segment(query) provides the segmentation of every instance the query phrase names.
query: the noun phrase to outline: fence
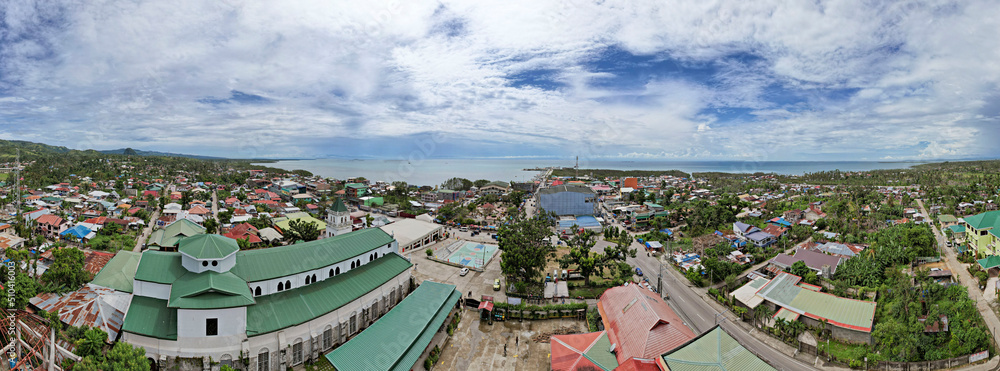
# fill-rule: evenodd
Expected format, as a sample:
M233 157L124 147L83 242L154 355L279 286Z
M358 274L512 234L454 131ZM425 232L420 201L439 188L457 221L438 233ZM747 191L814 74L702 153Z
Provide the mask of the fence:
M908 362L897 362L881 361L869 363L865 369L870 370L897 371L923 371L949 369L969 364L971 355L967 355L948 359L930 361ZM817 355L831 363L844 367L850 367L850 365L834 358L829 354L820 350L815 346L807 344L799 344L799 349L801 353Z

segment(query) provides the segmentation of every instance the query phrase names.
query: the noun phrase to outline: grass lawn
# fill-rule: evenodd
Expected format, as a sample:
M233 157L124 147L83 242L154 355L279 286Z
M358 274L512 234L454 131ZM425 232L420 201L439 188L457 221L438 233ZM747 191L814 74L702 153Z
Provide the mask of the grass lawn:
M0 181L4 181L8 178L9 174L10 173L0 173Z
M880 356L875 353L869 353L867 349L867 345L859 344L847 344L832 340L829 341L829 347L827 341L819 341L818 346L820 350L830 354L843 362L848 363L852 360L864 361L865 357L868 357L869 362L878 361L880 360Z

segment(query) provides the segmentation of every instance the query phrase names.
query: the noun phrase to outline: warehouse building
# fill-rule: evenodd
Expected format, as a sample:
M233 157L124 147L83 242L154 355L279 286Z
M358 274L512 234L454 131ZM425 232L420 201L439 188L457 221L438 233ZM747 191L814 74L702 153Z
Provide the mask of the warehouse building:
M133 284L133 296L122 328L123 340L146 349L147 356L155 360L160 368L177 366L179 359L202 359L206 356L230 367L243 356L248 363L247 369L260 371L281 370L319 358L321 353L347 341L375 322L403 299L411 285L412 264L398 254L397 241L380 229L372 228L310 242L264 249L240 251L235 240L217 235L198 235L180 240L177 252L144 251L140 258Z
M415 219L403 219L380 227L378 228L393 237L398 242L399 252L405 252L420 248L433 243L443 238L444 231L442 225L437 224Z
M597 215L597 205L598 205L596 193L589 187L582 185L571 184L569 185L561 185L540 189L538 192L539 208L547 212L555 212L558 216L567 215L571 215L575 216L586 215L592 216Z

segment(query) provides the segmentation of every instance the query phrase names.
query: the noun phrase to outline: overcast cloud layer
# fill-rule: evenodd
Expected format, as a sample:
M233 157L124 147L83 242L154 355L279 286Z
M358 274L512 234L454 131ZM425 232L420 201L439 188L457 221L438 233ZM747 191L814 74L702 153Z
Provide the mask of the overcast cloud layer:
M1000 3L991 0L887 2L827 1L462 1L91 1L0 1L0 138L28 140L83 149L133 148L232 157L404 157L415 152L434 157L570 156L686 159L837 160L932 159L1000 156Z

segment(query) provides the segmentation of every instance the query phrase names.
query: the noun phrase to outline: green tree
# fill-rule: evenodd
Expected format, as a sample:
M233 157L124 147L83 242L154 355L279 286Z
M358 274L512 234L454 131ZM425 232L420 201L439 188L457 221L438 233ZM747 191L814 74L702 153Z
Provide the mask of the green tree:
M490 181L485 179L481 179L474 181L473 184L475 187L480 188L484 186L489 183L490 183Z
M467 179L463 178L455 177L448 180L441 184L441 188L446 189L462 191L468 190L473 186L473 182Z
M501 252L501 270L507 277L513 277L520 282L530 282L539 277L546 264L546 260L552 244L544 240L552 235L551 226L551 216L539 214L529 219L518 219L506 225L502 225L498 231L499 245Z
M32 298L37 295L39 288L38 282L33 278L24 273L16 273L14 282L16 289L14 293L14 309L24 309Z
M587 230L582 232L573 234L570 238L562 238L570 248L570 252L562 257L559 261L561 268L566 269L575 264L577 270L584 278L586 287L590 285L590 278L595 272L599 274L603 271L603 263L601 257L590 249L595 245L595 232ZM579 226L573 225L573 231L577 230Z
M49 283L65 287L70 291L75 290L91 279L90 273L84 270L84 260L85 256L83 252L75 247L67 247L59 249L53 251L53 256L54 262L42 276L43 280Z
M204 221L203 226L204 226L206 231L204 232L207 234L214 234L218 232L219 223L213 218L208 218Z
M805 277L808 273L812 271L803 261L796 261L788 270L790 274L796 275L800 277Z
M318 239L320 232L317 222L294 219L294 220L289 221L289 227L286 236L289 240L294 241L300 240L303 241L312 241Z
M121 226L116 223L108 221L104 225L98 232L102 235L107 236L111 236L119 234L121 231Z
M76 354L82 357L94 357L100 360L103 356L103 348L108 337L107 333L99 328L91 327L85 331L82 338L76 340L75 345L76 345L75 354Z

